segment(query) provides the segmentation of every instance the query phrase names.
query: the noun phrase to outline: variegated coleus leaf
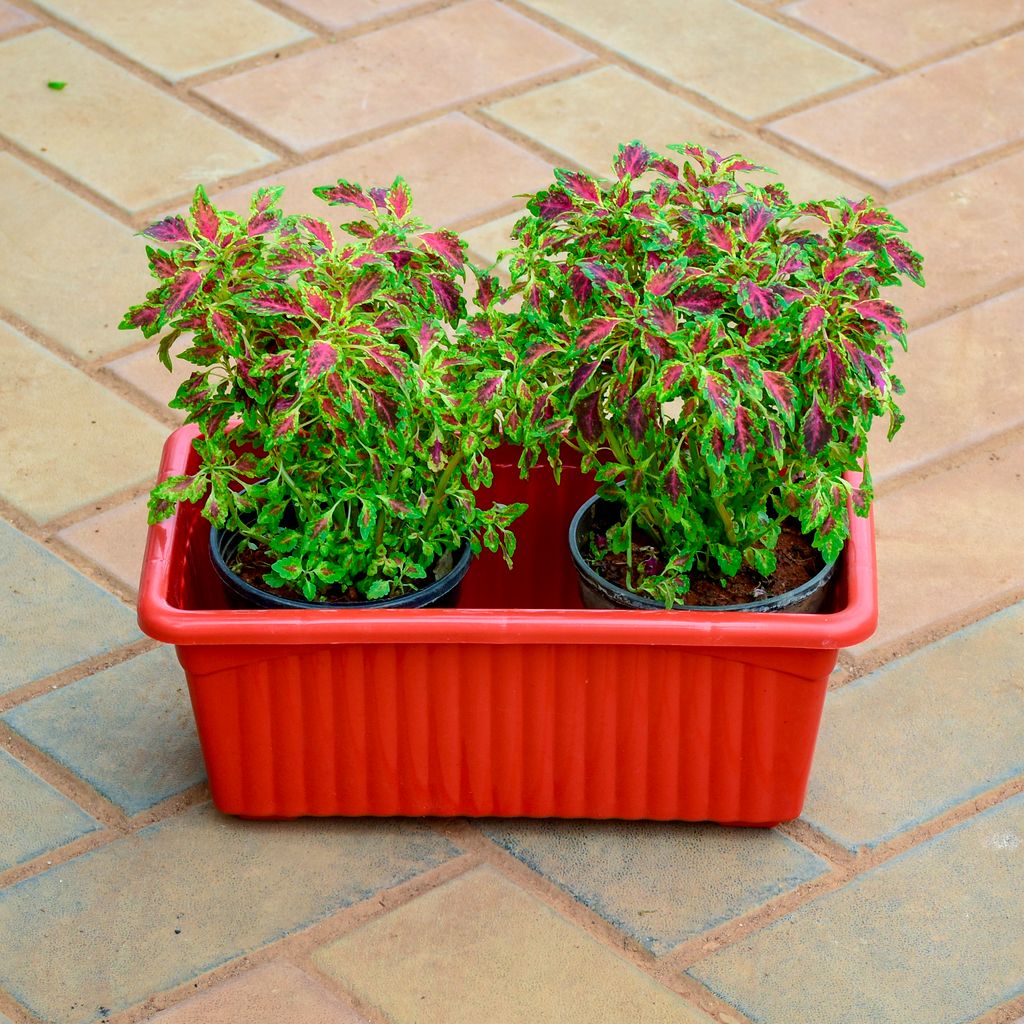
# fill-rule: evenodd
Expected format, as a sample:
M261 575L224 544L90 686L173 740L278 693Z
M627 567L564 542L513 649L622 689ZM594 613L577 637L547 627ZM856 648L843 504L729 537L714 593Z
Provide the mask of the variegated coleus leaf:
M335 185L320 186L313 188L313 194L331 205L352 205L368 211L375 211L375 205L372 199L359 185L340 179Z

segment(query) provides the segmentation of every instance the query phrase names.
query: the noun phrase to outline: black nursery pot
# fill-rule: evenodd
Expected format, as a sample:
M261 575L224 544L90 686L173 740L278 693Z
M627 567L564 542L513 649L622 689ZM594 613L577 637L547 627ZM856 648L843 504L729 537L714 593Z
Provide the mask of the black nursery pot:
M571 521L568 537L570 551L578 575L580 595L585 608L598 609L616 609L665 610L664 604L649 597L631 592L605 579L591 567L581 551L581 546L591 531L598 513L610 508L610 503L596 495L580 507ZM747 603L711 606L677 604L674 608L687 611L816 613L823 608L829 593L829 585L837 563L826 563L821 571L801 586L782 594Z
M471 546L466 542L457 553L451 570L440 578L411 593L396 597L373 600L337 602L312 602L278 596L249 584L230 568L242 537L239 533L210 528L210 548L211 560L216 573L226 588L232 607L240 608L325 610L421 608L453 608L457 605L462 582L470 566L472 555Z

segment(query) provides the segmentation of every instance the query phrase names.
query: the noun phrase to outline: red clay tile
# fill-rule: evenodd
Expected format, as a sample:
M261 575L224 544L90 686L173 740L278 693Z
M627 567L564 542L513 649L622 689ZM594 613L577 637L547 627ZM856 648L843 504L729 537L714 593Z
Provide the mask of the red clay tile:
M364 132L487 94L582 62L589 55L551 32L491 0L474 0L418 17L211 83L197 92L297 151L307 151Z
M1021 33L782 119L769 126L779 134L817 152L888 189L1024 137L1024 45Z

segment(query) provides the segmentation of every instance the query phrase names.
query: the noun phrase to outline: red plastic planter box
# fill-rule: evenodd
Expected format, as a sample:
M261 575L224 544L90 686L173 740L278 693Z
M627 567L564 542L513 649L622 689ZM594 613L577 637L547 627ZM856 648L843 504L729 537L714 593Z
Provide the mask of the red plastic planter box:
M559 488L545 472L523 483L512 466L496 468L494 492L500 501L523 496L532 506L521 522L515 570L487 554L471 568L456 610L328 611L230 610L208 560L208 526L192 506L150 529L139 598L139 623L151 637L174 644L186 673L214 802L225 813L255 817L315 815L472 815L702 820L769 826L801 812L828 678L840 649L870 636L877 619L872 521L856 518L838 576L832 611L817 615L583 610L565 540L572 513L592 492L591 483L567 466ZM182 427L166 443L160 476L195 471L194 429Z

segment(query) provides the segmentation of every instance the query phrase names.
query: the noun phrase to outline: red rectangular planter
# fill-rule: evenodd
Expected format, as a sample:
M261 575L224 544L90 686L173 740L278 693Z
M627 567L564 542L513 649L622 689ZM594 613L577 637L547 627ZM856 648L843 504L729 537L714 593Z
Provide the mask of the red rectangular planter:
M325 611L231 610L208 561L208 526L192 506L150 529L139 596L139 622L149 636L174 644L186 673L214 802L225 813L255 817L315 815L471 815L701 820L769 826L801 812L827 683L839 649L869 637L877 619L872 521L854 517L830 612L816 615L583 610L565 540L572 513L593 492L590 482L568 466L558 488L546 471L521 482L514 466L499 466L492 491L499 500L527 500L532 507L520 522L515 569L487 553L473 564L457 610ZM160 477L194 470L193 428L181 428L166 443Z

